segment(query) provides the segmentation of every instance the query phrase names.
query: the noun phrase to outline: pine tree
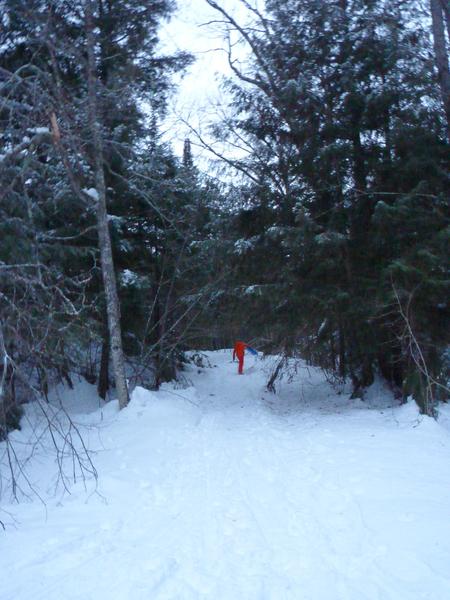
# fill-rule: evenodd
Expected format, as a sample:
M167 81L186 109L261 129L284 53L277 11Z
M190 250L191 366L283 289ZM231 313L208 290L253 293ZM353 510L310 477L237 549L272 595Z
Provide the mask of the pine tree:
M251 179L249 195L251 199L250 230L243 232L244 262L255 267L240 271L249 284L256 283L261 293L259 304L266 317L270 314L271 343L290 353L299 353L353 381L355 395L372 382L375 367L400 386L409 360L396 335L394 317L382 323L384 278L393 257L382 251L375 217L380 203L392 207L409 202L412 214L419 205L425 208L427 196L439 198L446 193L447 148L444 137L445 126L437 109L439 91L432 76L429 41L424 22L417 18L416 3L353 0L327 2L296 0L281 3L268 1L266 14L253 11L256 21L252 27L242 27L218 2L208 2L221 13L230 28L240 33L253 56L246 67L238 66L230 53L230 62L236 78L227 85L233 96L233 114L217 129L221 138L239 145L243 139L250 150L248 158L228 161ZM401 228L389 240L398 259L407 249L394 240L401 237ZM436 221L430 206L421 213L429 225ZM448 221L444 210L439 226L440 232Z
M2 104L0 117L4 125L2 141L2 176L6 182L4 200L7 227L18 228L17 211L20 206L21 228L27 220L33 265L39 262L36 286L42 285L41 275L50 272L42 257L67 269L76 282L83 281L88 288L88 299L97 304L100 291L96 257L93 250L96 198L106 199L109 205L103 207L103 240L107 239L111 225L105 227L107 214L119 203L132 200L130 172L137 169L140 159L138 150L147 134L145 104L149 104L162 113L170 86L170 73L186 65L189 59L185 54L163 57L156 55L158 21L170 15L173 5L165 1L150 2L144 7L139 2L86 2L81 7L90 10L92 21L87 29L79 5L69 3L15 2L4 0L4 43L1 50ZM93 329L91 320L78 335L92 341L91 331L103 331L103 311L86 307L86 315L99 322ZM31 262L23 248L16 253L18 263ZM25 319L31 309L29 301L24 298L23 309ZM6 248L5 263L12 263L14 254ZM78 298L86 304L86 297L80 286ZM22 198L15 206L12 193ZM63 281L55 268L59 284ZM44 363L47 368L50 363L46 356ZM62 245L65 253L57 254ZM24 195L25 185L31 190ZM69 242L73 254L68 255Z

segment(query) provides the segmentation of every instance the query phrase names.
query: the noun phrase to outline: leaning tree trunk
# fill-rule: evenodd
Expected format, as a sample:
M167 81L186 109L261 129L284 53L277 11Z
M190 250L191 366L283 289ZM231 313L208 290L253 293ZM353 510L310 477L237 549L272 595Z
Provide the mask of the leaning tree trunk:
M439 81L444 108L447 122L447 134L450 141L450 76L448 55L446 45L444 19L444 6L441 0L430 0L430 5L432 20L432 29L436 64L438 71ZM448 12L446 16L448 19Z
M108 223L106 203L106 189L104 173L103 146L102 133L99 123L97 105L97 90L98 80L95 53L95 40L93 16L95 3L91 0L86 1L85 18L88 61L88 102L89 124L91 133L94 159L95 182L97 209L97 226L103 278L106 300L107 315L115 382L120 408L124 408L129 403L129 397L125 372L124 358L122 344L119 301L112 254L112 249Z

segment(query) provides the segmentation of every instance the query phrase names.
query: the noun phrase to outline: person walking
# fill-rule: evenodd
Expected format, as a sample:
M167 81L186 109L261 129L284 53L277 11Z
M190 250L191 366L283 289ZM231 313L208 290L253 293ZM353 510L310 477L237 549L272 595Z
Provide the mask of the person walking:
M240 341L236 341L234 346L233 353L233 362L237 356L238 362L238 372L239 374L243 374L243 370L245 350L247 346L244 342Z
M237 356L238 362L238 373L243 375L243 368L244 362L245 350L248 349L252 354L257 355L257 352L247 344L241 341L236 341L234 346L233 353L233 362Z

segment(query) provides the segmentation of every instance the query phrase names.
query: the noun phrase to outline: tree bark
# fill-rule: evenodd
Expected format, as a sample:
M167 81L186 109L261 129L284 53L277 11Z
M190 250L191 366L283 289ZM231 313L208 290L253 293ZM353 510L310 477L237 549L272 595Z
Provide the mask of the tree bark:
M450 44L450 1L448 0L440 0L444 12L446 23L447 29L448 41Z
M434 47L436 65L438 70L439 83L447 122L447 136L450 141L450 76L448 55L446 45L444 19L444 6L441 0L430 0L430 5L432 21L432 28Z
M108 219L106 203L106 189L104 171L103 148L102 134L98 116L97 97L98 80L95 53L95 40L93 16L94 12L94 0L86 0L85 19L88 60L88 104L89 122L92 138L97 209L97 225L102 271L106 300L108 323L115 383L120 409L124 408L129 402L129 396L125 372L124 358L122 344L119 301L112 252L112 248L108 224Z
M339 375L344 381L347 376L346 353L345 335L343 327L341 320L339 320L338 332L339 350L338 348L339 356Z
M159 257L155 255L154 282L152 287L154 299L153 302L153 325L152 329L154 333L154 343L155 347L154 362L155 376L154 385L154 389L158 390L162 382L162 323L161 319L162 315L160 297L161 290L159 288L161 284L161 274L158 263Z
M110 344L108 327L107 323L105 323L100 364L99 374L98 381L98 394L104 401L109 388L109 370L110 348Z

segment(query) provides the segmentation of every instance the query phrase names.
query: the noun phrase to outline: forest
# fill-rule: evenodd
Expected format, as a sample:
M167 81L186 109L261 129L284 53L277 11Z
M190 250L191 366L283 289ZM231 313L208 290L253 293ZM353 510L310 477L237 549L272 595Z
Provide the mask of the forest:
M439 0L0 0L0 597L7 600L448 600L450 585L450 305L449 249L450 227L450 2Z
M238 0L247 13L245 21L237 20L226 1L206 0L221 27L230 73L221 83L228 107L205 132L192 129L179 156L163 134L170 98L176 93L175 82L195 61L188 49L162 54L159 41L160 26L178 10L170 0L0 0L0 439L19 426L23 404L37 397L44 399L58 381L70 388L76 376L96 385L101 398L116 397L124 408L136 384L154 390L183 373L187 351L229 348L241 338L263 353L280 357L266 384L272 389L295 358L322 369L331 382L351 382L353 397L363 398L376 377L385 379L399 403L413 396L422 413L432 416L449 395L449 274L450 10L448 0L266 0L265 5ZM211 169L196 159L200 146L211 155Z

